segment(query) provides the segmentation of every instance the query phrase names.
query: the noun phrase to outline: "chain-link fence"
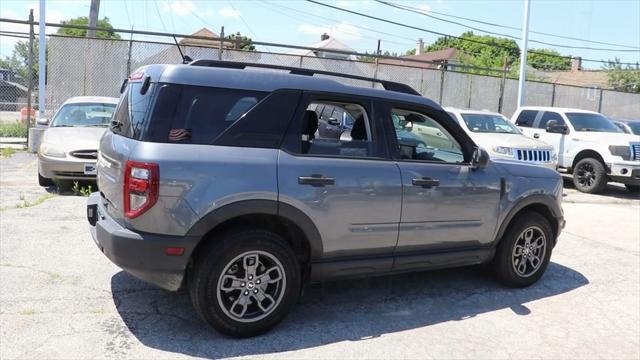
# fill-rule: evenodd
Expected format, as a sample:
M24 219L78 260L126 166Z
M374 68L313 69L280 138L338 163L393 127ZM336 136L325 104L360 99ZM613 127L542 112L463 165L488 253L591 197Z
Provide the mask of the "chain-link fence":
M443 67L411 66L384 64L277 53L239 50L223 48L221 54L218 47L181 46L182 53L194 59L205 58L306 68L389 80L407 84L426 96L446 106L492 110L511 117L517 106L517 81L500 76L485 76L454 71ZM74 96L119 96L120 86L124 78L140 66L161 63L175 64L183 61L176 44L155 42L49 36L47 42L47 59L46 116L50 116L67 99ZM640 118L640 94L624 93L606 90L527 81L525 104L531 105L571 107L597 111L613 117ZM18 119L22 108L26 106L27 87L24 79L3 78L0 82L0 106L2 119ZM351 85L371 87L377 84L369 82L335 77L335 80ZM34 79L32 97L33 108L37 103L37 79Z

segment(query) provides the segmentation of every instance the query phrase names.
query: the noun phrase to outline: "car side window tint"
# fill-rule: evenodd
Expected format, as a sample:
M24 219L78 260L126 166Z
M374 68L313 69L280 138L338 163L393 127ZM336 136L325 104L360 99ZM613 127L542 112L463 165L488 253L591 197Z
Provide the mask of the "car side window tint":
M332 103L312 102L302 116L300 137L302 144L300 153L310 155L321 155L345 157L371 157L374 153L372 128L369 115L363 106L353 103ZM351 127L343 126L341 113L345 113L355 119ZM329 112L324 110L319 118L317 112L310 109L321 106L322 103ZM337 122L331 121L333 114L341 118L336 118Z
M534 110L525 110L521 111L516 120L516 125L522 127L532 127L535 119L538 113L538 111Z
M464 162L464 154L461 146L457 140L443 127L433 119L426 115L414 111L396 108L393 108L391 114L400 155L402 159L455 163L460 163Z
M545 111L542 116L540 122L537 127L542 129L546 129L547 127L547 123L551 120L556 120L558 125L564 125L565 123L562 117L559 113L555 112L553 112Z

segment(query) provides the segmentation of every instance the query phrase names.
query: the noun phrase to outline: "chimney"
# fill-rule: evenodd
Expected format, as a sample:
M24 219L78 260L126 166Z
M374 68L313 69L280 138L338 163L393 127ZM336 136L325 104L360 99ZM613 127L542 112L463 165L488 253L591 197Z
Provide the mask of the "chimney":
M423 53L424 45L423 39L421 38L419 38L416 45L416 55L419 55Z
M571 59L571 72L583 71L582 70L581 57L575 57Z
M321 41L328 40L330 37L327 33L323 33L321 36Z

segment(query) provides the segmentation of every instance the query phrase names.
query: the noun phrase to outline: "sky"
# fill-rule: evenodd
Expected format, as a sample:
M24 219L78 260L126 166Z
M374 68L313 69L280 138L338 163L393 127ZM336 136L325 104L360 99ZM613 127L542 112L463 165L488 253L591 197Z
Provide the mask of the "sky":
M218 34L222 25L226 34L238 32L258 41L306 46L319 42L321 33L327 33L359 52L374 52L380 38L382 51L402 53L416 46L417 39L422 38L427 44L438 39L436 35L346 13L304 1L292 0L221 0L217 1L181 0L101 0L99 17L108 17L115 28L131 29L190 34L205 26ZM530 30L581 39L573 40L531 33L528 39L570 46L631 50L626 51L574 49L530 43L529 47L554 49L565 55L580 56L584 59L604 60L619 57L622 62L640 62L640 6L640 0L531 0ZM420 9L434 16L446 18L433 12L463 17L518 28L522 28L525 0L386 0L395 3ZM318 0L331 5L446 34L459 35L469 28L390 7L372 0ZM79 16L88 16L90 0L46 0L46 22L57 22ZM39 7L37 0L1 0L0 5L0 17L27 20L29 9L34 9L37 20ZM522 31L448 18L480 29L502 33L520 38ZM15 42L22 39L0 36L0 58L9 55ZM24 25L0 23L0 31L29 31ZM292 51L287 49L260 46L260 50L279 52ZM597 69L601 67L600 63L584 61L583 67ZM592 43L587 41L607 42L636 48L636 50L623 47ZM169 41L164 39L135 36L134 39L146 39L158 41Z

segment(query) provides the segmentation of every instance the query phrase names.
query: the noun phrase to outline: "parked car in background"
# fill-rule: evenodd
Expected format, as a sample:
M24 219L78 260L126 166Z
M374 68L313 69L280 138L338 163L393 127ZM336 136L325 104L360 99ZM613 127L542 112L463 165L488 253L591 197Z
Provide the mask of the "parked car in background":
M624 132L630 134L640 135L640 119L611 119L612 122L617 126Z
M512 118L513 122L522 130L524 134L552 145L558 154L558 167L572 175L575 187L580 191L588 193L598 193L604 189L608 181L623 183L630 192L640 192L640 136L632 134L626 134L603 115L596 112L576 109L548 107L531 107L527 106L517 109Z
M367 276L488 263L499 281L510 287L525 287L538 281L545 271L564 223L561 206L563 181L557 171L510 161L492 160L440 106L404 84L367 78L367 82L379 82L386 90L352 86L317 76L318 71L269 65L198 60L186 65L151 65L138 69L128 80L110 128L101 139L98 178L99 191L88 197L87 212L91 234L102 254L136 277L173 292L185 286L199 315L218 331L234 336L252 336L267 331L280 322L296 303L304 284L338 278ZM330 104L347 110L353 121L348 135L321 137L317 109ZM414 126L436 127L444 148L398 141L398 134ZM289 73L256 70L252 67L285 70ZM334 77L348 77L353 75L319 72Z
M492 158L512 159L546 167L555 170L557 166L557 156L554 147L541 141L523 135L520 130L501 114L485 110L481 111L446 107L444 108L453 119L457 121L473 140L477 144L488 150Z
M40 186L49 186L53 184L52 178L78 180L95 179L99 140L110 123L112 116L115 111L118 98L104 97L83 96L70 98L60 107L51 120L43 119L38 120L39 125L49 126L44 133L38 153L38 178Z

